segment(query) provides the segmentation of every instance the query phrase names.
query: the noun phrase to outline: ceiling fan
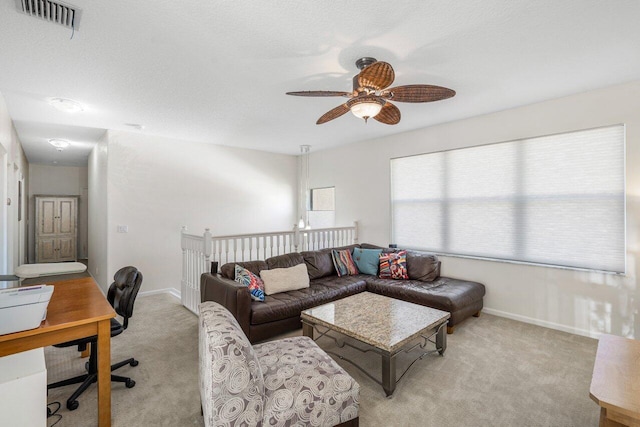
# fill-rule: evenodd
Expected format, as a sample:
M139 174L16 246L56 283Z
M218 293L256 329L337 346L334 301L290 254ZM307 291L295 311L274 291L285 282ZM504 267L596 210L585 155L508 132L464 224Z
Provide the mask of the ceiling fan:
M401 116L399 109L389 101L415 103L439 101L455 96L455 91L444 87L429 85L408 85L389 88L396 76L391 64L365 56L356 61L356 66L361 70L359 74L353 77L353 92L329 91L309 91L287 92L287 95L315 97L324 97L339 96L349 98L347 102L327 112L317 120L316 124L323 124L337 118L350 111L356 116L365 119L365 123L370 117L384 124L393 125L399 123Z

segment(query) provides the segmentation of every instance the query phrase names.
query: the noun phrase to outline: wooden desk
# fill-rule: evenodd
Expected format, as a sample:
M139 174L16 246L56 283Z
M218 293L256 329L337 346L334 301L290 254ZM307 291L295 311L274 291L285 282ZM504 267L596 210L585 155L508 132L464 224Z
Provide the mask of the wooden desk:
M0 357L36 348L43 347L89 336L98 335L98 423L100 427L107 427L111 425L110 330L110 319L115 317L115 312L102 293L92 277L81 278L50 283L55 286L53 294L48 307L47 318L39 328L0 336Z
M600 425L608 427L629 426L640 427L640 341L609 335L602 335L599 341L590 390L590 397L601 406Z

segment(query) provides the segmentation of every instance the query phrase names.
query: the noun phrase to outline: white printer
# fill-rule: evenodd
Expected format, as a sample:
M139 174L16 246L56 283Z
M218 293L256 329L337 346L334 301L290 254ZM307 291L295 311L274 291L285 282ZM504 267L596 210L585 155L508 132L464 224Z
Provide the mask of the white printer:
M39 327L41 323L46 317L46 310L55 287L51 285L34 285L36 286L19 287L0 290L0 335L12 333Z

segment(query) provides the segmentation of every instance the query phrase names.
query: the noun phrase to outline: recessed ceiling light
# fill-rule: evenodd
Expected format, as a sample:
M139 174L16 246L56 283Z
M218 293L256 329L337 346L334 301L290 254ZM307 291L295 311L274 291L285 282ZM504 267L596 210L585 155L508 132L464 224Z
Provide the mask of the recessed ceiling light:
M140 124L134 123L125 123L125 125L133 128L137 130L142 130L146 127L145 126Z
M62 98L53 98L49 100L49 104L54 107L60 111L70 113L74 113L79 112L84 110L83 106L78 102L74 100L70 99Z
M69 146L70 144L67 140L59 139L49 139L48 141L51 145L55 147L57 151L61 151L65 148Z

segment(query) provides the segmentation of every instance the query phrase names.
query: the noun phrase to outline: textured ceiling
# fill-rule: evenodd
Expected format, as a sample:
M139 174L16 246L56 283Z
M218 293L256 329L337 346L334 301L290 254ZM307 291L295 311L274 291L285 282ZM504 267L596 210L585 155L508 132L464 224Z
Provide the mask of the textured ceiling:
M65 136L78 143L95 141L105 129L132 129L124 123L143 123L145 133L196 141L296 154L300 144L311 144L314 151L531 103L619 83L640 79L640 2L635 0L509 1L488 0L334 1L288 0L269 1L117 0L106 1L68 0L83 10L82 21L72 40L70 30L17 13L14 1L0 2L0 92L4 95L30 161L64 161L66 155L87 155L90 146L58 153L46 146L46 138ZM419 83L442 85L457 90L456 98L428 104L399 104L403 120L394 127L372 121L366 124L349 114L323 125L314 125L319 116L345 100L341 98L305 98L285 96L287 90L350 90L356 59L368 55L391 63L396 71L396 85ZM85 104L85 111L72 115L56 111L45 102L50 97L68 97Z

